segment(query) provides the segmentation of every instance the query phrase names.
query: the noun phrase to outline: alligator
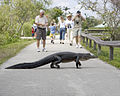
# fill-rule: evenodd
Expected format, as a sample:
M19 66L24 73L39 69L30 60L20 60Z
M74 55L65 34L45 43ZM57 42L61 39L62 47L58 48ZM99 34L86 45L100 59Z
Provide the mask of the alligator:
M59 62L60 64L61 62L64 63L74 61L76 62L76 68L80 68L81 64L80 61L89 60L87 59L98 58L96 56L92 55L89 53L81 53L67 52L57 52L59 53L55 53L47 56L42 59L39 60L34 62L25 63L21 63L5 68L6 69L30 69L46 65L47 64L51 63L50 66L52 68L60 68Z

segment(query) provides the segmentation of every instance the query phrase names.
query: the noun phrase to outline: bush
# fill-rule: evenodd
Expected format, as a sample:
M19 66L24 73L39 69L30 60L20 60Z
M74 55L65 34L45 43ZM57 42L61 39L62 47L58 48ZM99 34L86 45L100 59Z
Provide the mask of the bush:
M0 45L8 44L7 43L7 37L3 34L1 34L0 37Z
M23 28L23 35L26 37L31 37L32 35L32 24L28 22L26 23L24 23Z
M6 33L0 35L0 45L3 45L12 43L17 42L20 38L16 35L15 34L11 37L8 32L4 32Z

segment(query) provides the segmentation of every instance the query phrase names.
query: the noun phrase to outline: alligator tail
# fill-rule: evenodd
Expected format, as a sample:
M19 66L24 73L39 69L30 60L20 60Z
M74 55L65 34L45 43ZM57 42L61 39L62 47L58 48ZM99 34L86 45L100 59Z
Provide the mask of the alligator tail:
M4 69L31 69L45 65L47 64L45 63L43 63L43 64L39 62L33 62L31 63L20 63L6 68Z

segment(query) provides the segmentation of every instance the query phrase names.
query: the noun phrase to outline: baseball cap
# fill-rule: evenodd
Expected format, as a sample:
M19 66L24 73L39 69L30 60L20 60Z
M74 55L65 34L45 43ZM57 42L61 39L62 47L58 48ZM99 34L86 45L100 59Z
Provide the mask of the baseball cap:
M77 11L78 14L82 13L80 12L82 11Z
M41 9L40 12L41 13L45 11Z

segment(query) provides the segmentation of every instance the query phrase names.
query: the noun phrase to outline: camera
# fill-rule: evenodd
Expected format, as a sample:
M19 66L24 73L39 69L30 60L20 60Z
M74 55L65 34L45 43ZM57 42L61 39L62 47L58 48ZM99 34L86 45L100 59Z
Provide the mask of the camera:
M76 24L79 24L78 20L77 22L76 20Z
M72 28L71 24L68 24L68 28Z
M42 13L42 17L44 14L45 13Z

